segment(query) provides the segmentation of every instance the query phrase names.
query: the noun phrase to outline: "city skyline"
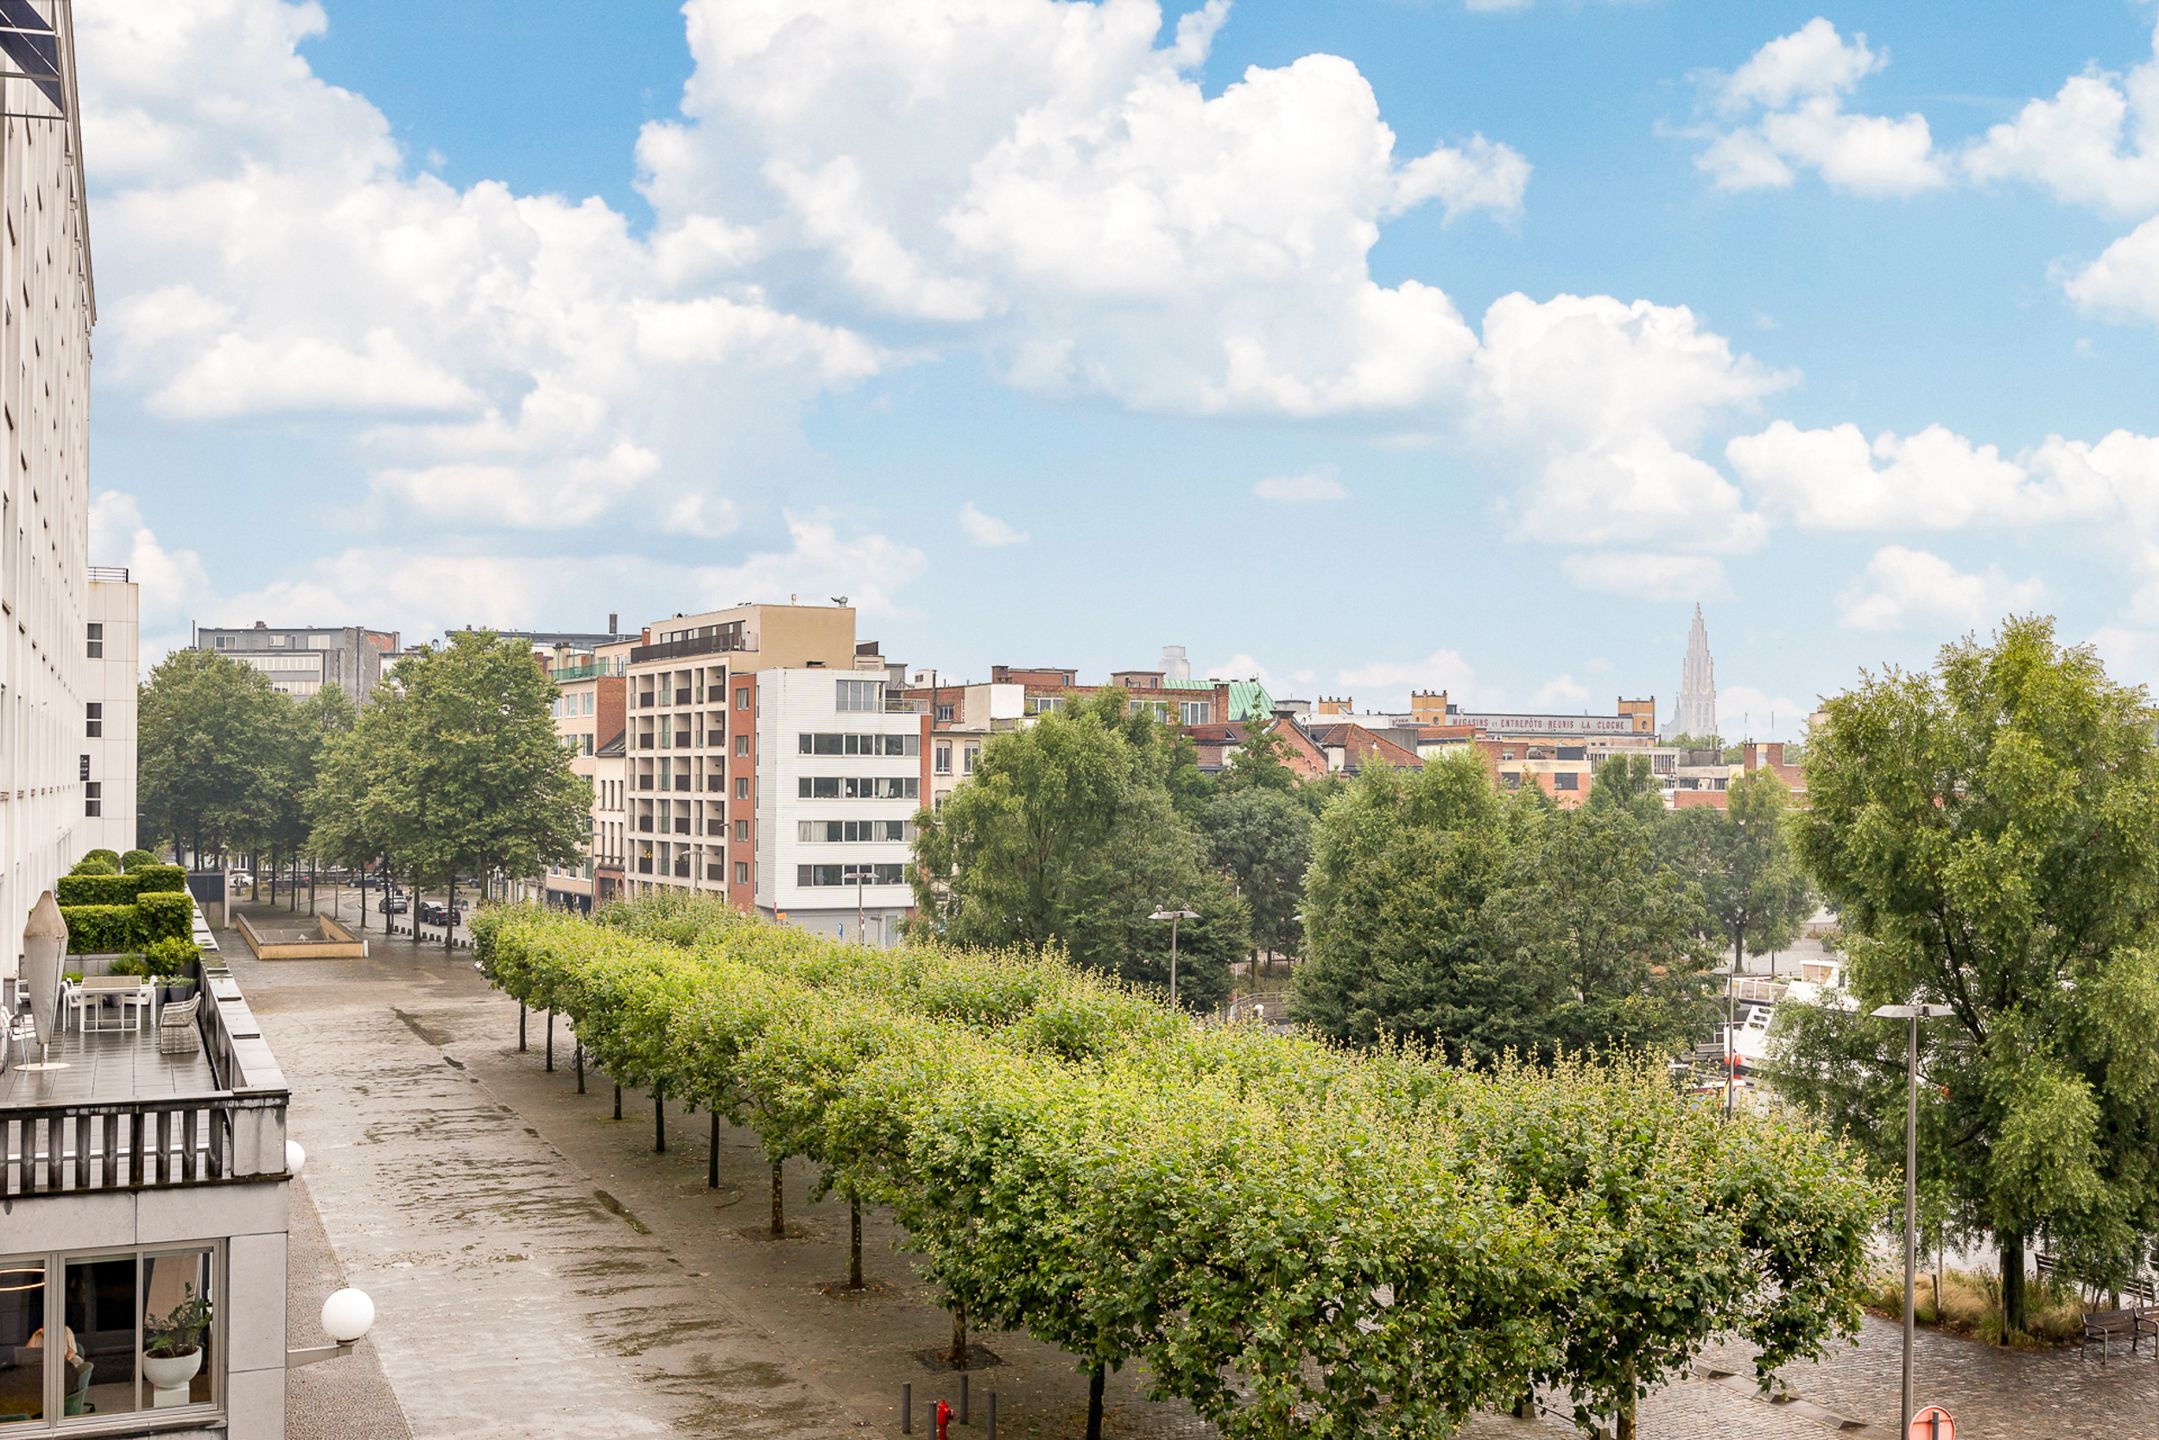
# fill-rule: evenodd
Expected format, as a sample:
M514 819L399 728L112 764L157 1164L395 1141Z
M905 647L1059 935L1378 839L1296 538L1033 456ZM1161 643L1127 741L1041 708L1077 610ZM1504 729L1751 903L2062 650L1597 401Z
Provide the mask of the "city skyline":
M980 675L1001 659L1109 669L1179 640L1202 671L1391 702L1436 687L1480 707L1579 709L1669 683L1674 620L1699 599L1718 617L1726 713L1797 718L1869 666L1924 663L1943 640L2038 607L2137 681L2153 676L2149 506L2159 454L2135 378L2153 366L2159 159L2140 146L2158 73L2148 4L2039 16L1999 3L1952 23L1883 7L1483 4L993 6L932 8L809 6L783 31L729 0L621 17L601 31L497 5L244 3L82 16L87 168L99 226L98 557L142 578L146 660L201 623L566 626L789 595L851 594L890 652ZM1086 64L1030 69L1054 44ZM1108 579L1139 555L1145 584Z

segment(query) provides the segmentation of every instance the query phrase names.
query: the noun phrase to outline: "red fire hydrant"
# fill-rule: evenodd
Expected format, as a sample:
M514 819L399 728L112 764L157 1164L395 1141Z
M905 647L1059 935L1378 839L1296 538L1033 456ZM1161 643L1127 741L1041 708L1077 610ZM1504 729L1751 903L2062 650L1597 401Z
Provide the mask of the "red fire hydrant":
M935 1408L936 1440L949 1440L948 1428L954 1411L948 1401L940 1400Z

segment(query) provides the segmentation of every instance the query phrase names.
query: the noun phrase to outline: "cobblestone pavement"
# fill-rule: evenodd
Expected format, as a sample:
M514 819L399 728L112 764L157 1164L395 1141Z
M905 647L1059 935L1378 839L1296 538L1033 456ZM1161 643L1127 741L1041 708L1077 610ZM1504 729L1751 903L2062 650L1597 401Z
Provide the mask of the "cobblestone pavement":
M865 1257L879 1292L839 1301L822 1288L845 1271L846 1210L808 1197L806 1166L789 1167L788 1208L803 1237L779 1244L757 1239L767 1176L753 1137L722 1128L719 1189L706 1188L708 1119L668 1108L669 1154L654 1155L650 1098L625 1096L625 1121L612 1122L609 1084L594 1073L587 1096L576 1095L567 1025L557 1027L557 1073L543 1071L544 1017L531 1016L529 1053L516 1050L516 1006L486 990L465 954L375 934L373 956L358 962L251 962L241 946L232 962L294 1087L294 1135L308 1146L311 1205L294 1205L295 1345L313 1330L320 1295L344 1274L378 1299L377 1331L357 1356L294 1373L293 1435L549 1436L897 1434L897 1388L912 1380L918 1409L957 1392L957 1380L916 1360L950 1336L882 1216L865 1217ZM2159 1440L2159 1363L2148 1355L2103 1366L2071 1352L2011 1353L1940 1334L1919 1336L1920 1397L1950 1408L1967 1440ZM1820 1440L1848 1418L1852 1440L1894 1436L1900 1342L1896 1326L1870 1319L1857 1346L1782 1376L1806 1405L1771 1405L1742 1380L1687 1379L1644 1399L1641 1440ZM1071 1435L1085 1387L1068 1359L1017 1334L983 1337L1004 1363L974 1375L976 1406L991 1388L1002 1394L1000 1433L1016 1440ZM1145 1440L1202 1440L1211 1432L1177 1407L1144 1404L1131 1371L1112 1378L1110 1435ZM1562 1416L1479 1416L1469 1440L1542 1440L1576 1433ZM1705 1367L1752 1376L1745 1348L1724 1344L1703 1357ZM330 1246L308 1261L316 1205Z
M346 1440L359 1435L374 1440L410 1440L411 1431L370 1341L361 1342L350 1355L288 1372L286 1440ZM288 1343L297 1348L330 1343L319 1326L321 1300L347 1283L303 1177L291 1187L288 1269Z

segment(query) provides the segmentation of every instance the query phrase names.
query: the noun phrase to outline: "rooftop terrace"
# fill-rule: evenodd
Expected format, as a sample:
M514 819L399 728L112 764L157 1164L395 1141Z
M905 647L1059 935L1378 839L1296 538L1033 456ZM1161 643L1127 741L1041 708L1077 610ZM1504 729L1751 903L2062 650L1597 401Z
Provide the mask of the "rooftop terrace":
M187 1053L161 1054L155 1026L146 1020L141 1030L69 1030L55 1037L44 1058L65 1068L29 1069L11 1052L0 1075L0 1197L7 1198L283 1178L289 1091L244 996L203 928L197 941L210 944L197 961L196 1045Z

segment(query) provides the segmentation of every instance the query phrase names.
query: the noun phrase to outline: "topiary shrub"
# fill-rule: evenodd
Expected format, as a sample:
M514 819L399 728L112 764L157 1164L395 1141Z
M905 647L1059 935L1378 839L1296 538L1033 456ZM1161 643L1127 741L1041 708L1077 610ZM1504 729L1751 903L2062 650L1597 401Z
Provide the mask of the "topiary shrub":
M71 868L70 875L115 875L119 873L118 858L108 851L90 853Z
M132 878L137 882L137 894L180 892L186 889L186 870L178 865L158 864L153 863L134 872Z
M159 858L157 854L147 849L135 848L127 851L120 858L119 863L123 872L133 872L142 868L159 864Z
M139 944L148 945L167 937L175 937L185 940L192 937L192 900L183 892L152 892L140 896L134 908L139 918Z
M92 905L62 906L61 912L68 929L68 952L76 954L100 954L135 950L139 943L138 905Z
M105 873L75 873L59 878L54 885L55 898L61 906L94 905L108 906L133 905L140 888L139 876Z

